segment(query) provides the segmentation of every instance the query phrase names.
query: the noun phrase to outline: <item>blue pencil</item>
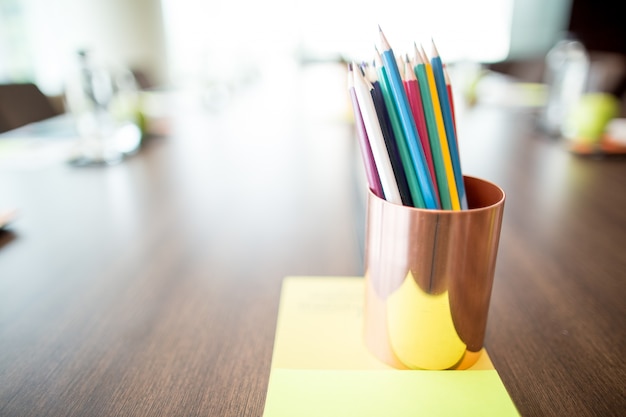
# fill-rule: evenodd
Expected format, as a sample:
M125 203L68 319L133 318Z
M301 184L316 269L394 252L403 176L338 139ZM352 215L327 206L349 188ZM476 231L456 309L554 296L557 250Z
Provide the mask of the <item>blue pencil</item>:
M459 199L462 209L468 208L464 185L457 140L451 106L448 95L448 91L442 62L433 40L432 42L432 51L431 64L435 78L436 86L441 104L441 108L449 150L454 172L454 177Z
M381 55L384 67L386 68L392 93L397 105L397 109L409 147L409 150L418 179L422 196L427 209L439 209L435 196L433 183L421 144L414 119L410 109L407 97L394 54L382 31L379 26L381 45Z

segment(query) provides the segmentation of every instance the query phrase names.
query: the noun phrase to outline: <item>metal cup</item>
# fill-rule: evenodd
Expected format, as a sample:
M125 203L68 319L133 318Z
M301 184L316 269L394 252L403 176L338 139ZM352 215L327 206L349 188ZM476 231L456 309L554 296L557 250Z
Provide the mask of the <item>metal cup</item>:
M460 211L419 209L390 203L370 192L368 196L365 271L366 289L365 293L364 330L365 343L370 352L383 362L400 369L467 369L478 360L483 347L505 199L505 192L496 185L481 179L465 176L464 180L469 209Z

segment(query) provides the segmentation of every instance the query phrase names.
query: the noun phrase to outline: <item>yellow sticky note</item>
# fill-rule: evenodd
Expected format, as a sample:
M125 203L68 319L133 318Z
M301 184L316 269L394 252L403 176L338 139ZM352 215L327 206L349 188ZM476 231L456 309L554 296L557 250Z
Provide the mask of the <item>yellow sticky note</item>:
M272 367L285 368L314 369L385 369L389 367L372 356L363 345L362 322L364 291L363 279L355 277L289 277L284 280L281 296L272 363Z
M393 369L373 356L363 344L363 306L365 294L364 279L360 277L286 277L283 283L277 323L272 363L272 367L302 369ZM483 350L480 359L470 369L494 369L487 352Z
M346 370L309 370L273 369L270 377L268 394L266 400L264 417L344 417L349 416L368 417L449 416L460 417L475 416L486 417L490 416L499 417L519 416L495 370L463 371L395 371L373 370L366 371Z
M363 342L363 310L365 283L363 277L286 277L283 283L278 316L271 372L263 417L296 416L300 417L367 416L491 416L506 417L519 415L485 350L477 362L468 370L461 371L397 370L381 362L368 351Z

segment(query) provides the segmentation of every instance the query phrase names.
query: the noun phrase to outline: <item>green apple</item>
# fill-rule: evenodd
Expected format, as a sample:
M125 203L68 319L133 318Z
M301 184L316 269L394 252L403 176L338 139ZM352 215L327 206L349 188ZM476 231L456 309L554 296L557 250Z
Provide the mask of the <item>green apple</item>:
M597 143L601 138L608 123L614 118L618 116L619 110L619 101L614 95L607 93L589 93L583 95L578 102L574 104L568 115L564 131L564 135L575 142L590 144Z

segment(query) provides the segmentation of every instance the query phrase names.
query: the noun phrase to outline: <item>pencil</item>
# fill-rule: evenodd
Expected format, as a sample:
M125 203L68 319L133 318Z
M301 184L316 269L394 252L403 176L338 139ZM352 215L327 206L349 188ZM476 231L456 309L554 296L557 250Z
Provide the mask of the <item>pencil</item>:
M402 202L389 157L371 94L372 86L365 78L363 74L359 68L354 68L353 72L354 87L358 102L376 166L385 198L389 202L402 205Z
M436 125L436 129L438 134L445 170L445 176L447 181L451 205L451 210L460 210L460 203L449 146L443 119L439 97L432 67L427 58L426 53L422 49L422 58L426 72L428 84Z
M348 88L353 108L353 113L355 117L355 123L357 130L357 137L367 179L369 188L375 195L381 198L384 198L384 196L371 148L356 95L354 86L353 69L352 62L348 66Z
M381 55L384 67L386 68L391 89L409 149L411 157L420 186L420 190L425 204L424 208L433 209L439 208L434 192L433 181L430 174L413 117L409 105L393 51L384 35L381 28L379 26L379 32L381 44Z
M460 204L466 209L467 207L464 184L461 167L455 128L449 99L449 95L445 80L445 76L441 59L433 39L431 40L432 48L431 64L440 101L440 106L446 134L450 155L454 173L454 178Z
M411 197L413 202L413 206L420 207L425 207L420 188L405 137L392 95L386 71L382 64L382 60L379 52L376 47L376 56L375 65L382 94L385 104L401 161L403 166Z
M448 182L442 149L441 142L438 131L428 81L425 62L416 44L414 44L415 54L414 71L418 80L418 85L420 90L424 112L435 172L435 178L438 186L439 196L442 208L448 210L452 209Z
M419 136L431 176L433 179L436 177L426 124L421 96L417 79L407 55L404 64L404 85L408 100L416 125ZM439 193L437 183L434 179L433 184L435 195L440 206L439 197Z
M456 131L456 117L455 110L453 93L452 89L451 82L447 69L447 66L444 62L442 65L445 79L447 92L450 105L450 109L452 114L452 118L455 129L455 133ZM458 132L457 134L457 141L458 139Z
M370 70L370 80L373 87L371 91L372 97L383 136L391 164L403 205L412 206L413 204L407 180L392 127L391 123L383 96L381 85L375 72Z

